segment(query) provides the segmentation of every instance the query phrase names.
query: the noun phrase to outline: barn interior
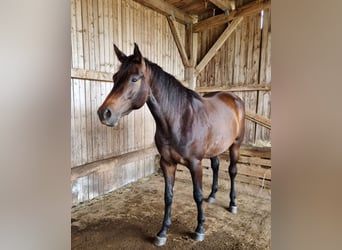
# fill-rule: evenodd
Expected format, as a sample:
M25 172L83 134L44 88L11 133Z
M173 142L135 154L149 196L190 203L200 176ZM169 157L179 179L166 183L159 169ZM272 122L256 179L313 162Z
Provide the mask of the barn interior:
M71 145L72 235L73 249L112 249L129 248L137 244L143 249L150 249L161 222L163 210L163 179L158 167L158 152L154 144L155 123L147 105L121 119L117 127L111 128L100 124L96 111L113 87L112 78L120 64L114 53L113 43L128 55L133 53L134 43L138 44L143 56L156 63L179 80L186 86L202 94L217 91L232 91L244 100L246 111L246 130L238 166L237 178L241 207L241 213L234 217L227 212L229 185L228 165L230 156L228 152L221 155L220 182L223 188L216 204L206 204L204 209L207 213L207 242L195 243L187 232L192 232L194 227L195 204L192 199L191 180L188 170L180 164L176 176L175 204L173 241L169 247L185 246L197 249L207 249L215 241L226 249L270 249L271 142L271 1L251 0L71 0L71 42L72 46L71 91ZM204 160L204 186L209 188L212 177L209 161ZM150 228L145 229L146 222L153 222ZM147 209L150 213L137 214ZM133 207L140 208L125 213ZM243 229L237 229L245 221ZM218 228L211 227L217 222ZM125 229L127 233L120 235ZM219 235L223 229L224 235Z

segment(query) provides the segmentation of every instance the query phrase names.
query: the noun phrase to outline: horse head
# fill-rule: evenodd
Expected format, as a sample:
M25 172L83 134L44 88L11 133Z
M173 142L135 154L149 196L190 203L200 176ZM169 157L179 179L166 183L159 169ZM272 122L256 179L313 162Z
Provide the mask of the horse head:
M122 63L119 69L113 76L114 85L111 91L97 111L100 121L107 126L115 126L121 117L129 114L133 110L141 108L147 100L150 88L146 80L146 68L145 61L136 43L134 43L134 54L127 56L114 45L114 49L118 59Z

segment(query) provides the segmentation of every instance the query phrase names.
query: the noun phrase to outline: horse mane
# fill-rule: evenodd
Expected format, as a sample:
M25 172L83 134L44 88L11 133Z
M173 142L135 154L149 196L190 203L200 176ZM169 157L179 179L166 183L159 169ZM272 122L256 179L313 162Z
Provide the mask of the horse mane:
M185 110L186 107L190 104L193 109L197 109L203 104L202 97L196 92L186 87L178 80L172 75L166 72L158 65L145 58L144 59L147 67L151 73L152 84L151 88L159 91L156 93L162 101L164 105L164 112L171 113L177 112L178 114L182 114Z

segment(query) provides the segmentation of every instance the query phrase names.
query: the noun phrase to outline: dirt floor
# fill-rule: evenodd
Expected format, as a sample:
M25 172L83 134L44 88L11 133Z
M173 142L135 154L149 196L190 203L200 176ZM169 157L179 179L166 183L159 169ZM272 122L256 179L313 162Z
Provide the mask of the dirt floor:
M216 202L212 204L204 202L203 207L206 218L205 227L205 240L197 243L193 238L196 223L197 211L192 195L192 185L190 175L188 179L176 179L174 190L174 196L172 210L172 224L169 230L166 245L162 247L157 247L152 244L156 234L160 229L162 223L164 207L163 197L164 193L164 179L159 173L128 185L105 196L79 205L72 208L72 249L90 249L94 250L117 249L207 249L270 249L271 235L271 190L262 190L244 184L236 183L238 213L234 215L227 211L229 200L229 193L227 180L219 180L219 190L216 195ZM203 191L206 198L210 192L211 179L203 178Z

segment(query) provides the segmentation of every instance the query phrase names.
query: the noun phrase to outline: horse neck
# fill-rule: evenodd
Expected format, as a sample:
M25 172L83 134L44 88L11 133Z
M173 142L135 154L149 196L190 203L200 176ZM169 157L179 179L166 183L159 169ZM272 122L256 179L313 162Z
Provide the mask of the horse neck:
M161 69L159 66L153 65L151 63L147 65L150 72L149 82L150 88L149 98L148 96L147 104L156 122L158 127L167 133L174 123L180 122L180 118L182 117L182 113L184 109L187 104L186 91L184 87L173 77ZM176 98L180 101L176 103L174 101L178 94L182 96L183 94L185 98ZM182 106L184 107L182 110Z

